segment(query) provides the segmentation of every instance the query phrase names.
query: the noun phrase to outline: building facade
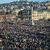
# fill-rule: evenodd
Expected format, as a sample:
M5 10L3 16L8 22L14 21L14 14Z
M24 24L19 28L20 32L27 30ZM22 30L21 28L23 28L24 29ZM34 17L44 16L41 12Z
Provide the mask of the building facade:
M37 20L45 18L46 19L50 19L50 10L33 10L32 13L32 20Z
M7 21L15 21L16 19L16 14L0 14L0 22Z

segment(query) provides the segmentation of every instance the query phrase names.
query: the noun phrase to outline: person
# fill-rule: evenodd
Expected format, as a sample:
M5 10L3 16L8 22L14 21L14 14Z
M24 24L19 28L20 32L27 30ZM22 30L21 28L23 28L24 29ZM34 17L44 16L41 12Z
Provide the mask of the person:
M12 47L11 45L10 50L13 50L13 46Z
M0 50L2 50L2 48L0 48Z

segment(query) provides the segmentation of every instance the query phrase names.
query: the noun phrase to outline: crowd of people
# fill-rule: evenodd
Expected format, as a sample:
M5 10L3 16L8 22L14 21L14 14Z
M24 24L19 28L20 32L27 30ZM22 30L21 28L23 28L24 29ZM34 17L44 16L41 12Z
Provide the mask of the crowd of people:
M23 24L17 23L7 22L4 22L0 23L0 35L5 37L3 38L2 36L3 42L2 41L3 50L49 50L50 49L49 45L50 47L50 39L47 34L46 34L42 32L41 34L40 29L41 28L36 28L36 26L34 26ZM39 27L40 27L40 26L39 25ZM45 29L46 29L46 28L45 27ZM44 29L44 31L45 31L45 30ZM0 36L0 38L1 38L1 37Z

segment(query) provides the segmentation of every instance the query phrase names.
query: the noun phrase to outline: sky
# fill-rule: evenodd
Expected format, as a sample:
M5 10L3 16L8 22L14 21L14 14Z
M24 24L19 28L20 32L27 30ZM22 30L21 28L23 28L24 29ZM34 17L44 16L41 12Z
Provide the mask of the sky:
M5 3L13 2L14 1L18 1L16 0L0 0L0 4ZM44 1L50 1L50 0L32 0L33 1L41 1L39 2ZM30 1L31 1L31 0L27 0Z

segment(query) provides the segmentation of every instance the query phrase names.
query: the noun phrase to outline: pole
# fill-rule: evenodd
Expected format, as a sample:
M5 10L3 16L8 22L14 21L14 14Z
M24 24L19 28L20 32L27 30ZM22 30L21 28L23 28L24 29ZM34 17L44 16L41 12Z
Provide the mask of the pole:
M32 3L32 9L31 13L32 11L31 15L32 21L32 25L34 25L33 18L33 1Z

